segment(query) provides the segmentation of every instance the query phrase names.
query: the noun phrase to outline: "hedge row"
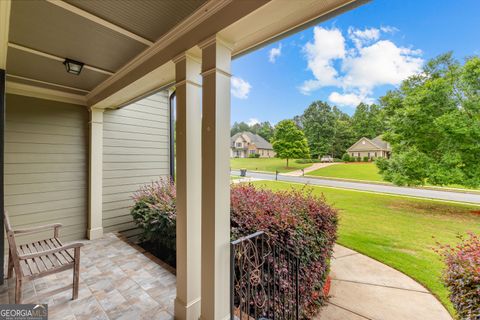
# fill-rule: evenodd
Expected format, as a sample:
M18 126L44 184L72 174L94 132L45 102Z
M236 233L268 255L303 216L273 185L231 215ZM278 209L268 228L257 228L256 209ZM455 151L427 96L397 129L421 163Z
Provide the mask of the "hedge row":
M267 233L272 241L286 245L300 257L300 291L302 318L309 319L316 313L326 298L323 293L323 289L329 270L330 261L336 236L337 224L338 220L336 211L326 204L324 199L313 195L308 190L274 191L258 188L250 184L236 184L231 186L231 238L235 239L259 231ZM135 204L132 209L131 213L136 223L143 231L143 238L147 241L160 243L164 247L175 251L176 193L175 186L167 180L161 180L150 185L142 187L134 196Z

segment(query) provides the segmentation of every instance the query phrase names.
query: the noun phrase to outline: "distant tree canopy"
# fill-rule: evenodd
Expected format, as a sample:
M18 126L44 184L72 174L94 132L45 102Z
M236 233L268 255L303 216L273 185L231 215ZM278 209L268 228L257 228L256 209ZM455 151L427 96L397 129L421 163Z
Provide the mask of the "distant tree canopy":
M270 124L271 123L267 121L265 122L258 123L251 125L251 126L244 122L236 122L232 125L231 130L231 136L235 135L237 133L241 132L245 132L245 131L260 135L262 137L268 141L270 141L273 135L274 129L274 127Z
M385 121L381 107L376 105L369 105L362 103L357 107L356 111L352 117L342 111L335 106L331 107L328 103L321 101L315 101L307 108L301 116L294 118L299 127L303 129L307 138L311 152L311 156L314 158L325 155L331 155L337 158L341 158L345 151L355 142L362 137L373 138L383 133L385 128Z
M282 159L286 159L286 165L288 168L289 159L306 158L310 158L310 152L307 141L303 132L296 125L294 121L290 120L283 120L276 125L272 141L273 148L276 153L276 156Z
M385 120L383 112L381 107L375 104L368 105L364 103L360 103L356 108L354 113L351 119L353 132L354 132L355 140L365 137L371 139L385 132Z
M426 183L437 185L459 184L470 187L480 187L480 58L476 56L468 59L463 65L453 59L449 52L430 61L425 66L422 73L411 77L403 82L399 89L387 93L381 100L389 129L383 138L392 145L392 159L379 161L378 165L385 179L399 185L422 185Z

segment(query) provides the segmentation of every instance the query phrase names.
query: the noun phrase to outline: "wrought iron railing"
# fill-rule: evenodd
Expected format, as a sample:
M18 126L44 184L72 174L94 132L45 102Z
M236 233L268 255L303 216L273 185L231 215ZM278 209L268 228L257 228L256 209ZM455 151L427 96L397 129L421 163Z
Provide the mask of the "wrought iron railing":
M298 320L300 312L299 277L299 258L284 245L276 243L269 238L264 232L258 232L231 242L231 320L258 320L262 319L281 320Z

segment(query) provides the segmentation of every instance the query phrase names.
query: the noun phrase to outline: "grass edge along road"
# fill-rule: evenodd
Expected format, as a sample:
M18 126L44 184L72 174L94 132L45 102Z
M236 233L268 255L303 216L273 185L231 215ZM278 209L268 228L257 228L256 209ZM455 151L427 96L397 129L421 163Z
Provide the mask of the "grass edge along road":
M245 169L253 171L275 172L276 170L281 173L285 173L293 171L302 169L308 167L312 165L312 163L301 164L297 163L294 159L289 159L289 167L287 168L285 159L275 158L231 158L230 163L231 169L237 170L241 169Z
M448 290L441 284L440 277L444 265L433 250L437 242L455 244L458 240L457 236L468 231L480 233L480 206L473 205L415 198L409 198L343 189L336 189L314 186L306 186L316 195L324 195L327 202L339 210L339 218L338 243L371 257L396 269L408 275L423 285L438 298L451 314L455 314L448 298ZM306 188L302 185L284 182L264 181L256 181L255 185L276 190L283 190L293 188Z

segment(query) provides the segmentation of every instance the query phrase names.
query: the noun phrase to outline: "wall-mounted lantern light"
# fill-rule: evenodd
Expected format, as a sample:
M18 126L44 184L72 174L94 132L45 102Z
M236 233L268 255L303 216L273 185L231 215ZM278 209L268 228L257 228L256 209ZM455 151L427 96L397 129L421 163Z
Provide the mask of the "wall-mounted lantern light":
M84 65L84 63L80 62L70 59L67 58L63 63L65 65L66 69L67 72L75 75L79 75L81 72Z

